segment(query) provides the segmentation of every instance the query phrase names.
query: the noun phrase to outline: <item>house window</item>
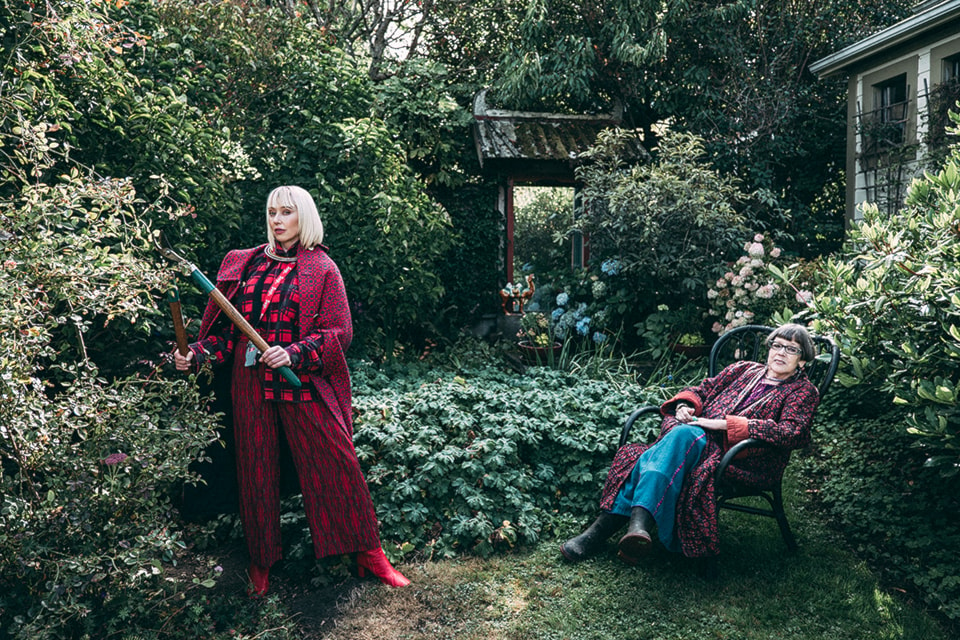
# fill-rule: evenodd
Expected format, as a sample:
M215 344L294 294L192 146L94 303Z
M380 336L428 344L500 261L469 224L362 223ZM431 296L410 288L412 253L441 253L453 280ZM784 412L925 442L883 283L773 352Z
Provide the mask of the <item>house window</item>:
M948 83L953 84L960 82L960 53L958 53L943 59L942 64L942 82L946 84Z
M902 74L874 86L875 119L880 129L878 133L886 145L898 145L903 143L907 116L907 91L906 74Z

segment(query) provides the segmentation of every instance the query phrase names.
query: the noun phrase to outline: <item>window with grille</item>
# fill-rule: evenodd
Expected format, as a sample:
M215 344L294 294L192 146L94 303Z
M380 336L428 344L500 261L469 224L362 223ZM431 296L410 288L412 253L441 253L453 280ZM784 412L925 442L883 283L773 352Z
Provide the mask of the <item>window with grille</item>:
M942 82L946 84L948 83L953 84L960 82L960 53L958 53L943 59L942 66Z
M874 90L875 120L881 126L877 132L885 145L897 145L902 143L904 139L908 103L906 73L900 75L873 86Z

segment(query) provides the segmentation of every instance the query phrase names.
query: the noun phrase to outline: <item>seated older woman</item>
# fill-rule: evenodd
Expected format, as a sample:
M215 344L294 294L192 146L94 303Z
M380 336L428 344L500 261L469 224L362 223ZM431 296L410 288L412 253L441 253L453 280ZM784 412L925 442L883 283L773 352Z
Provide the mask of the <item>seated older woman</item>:
M813 342L805 327L787 323L772 331L767 338L768 356L765 364L743 361L732 364L699 385L685 389L663 404L661 433L652 445L628 444L619 449L613 461L600 500L601 514L583 533L561 544L562 555L569 561L579 561L598 551L612 534L628 523L627 532L619 539L619 558L634 565L651 543L651 533L656 527L657 537L666 548L692 558L712 557L719 553L714 473L725 451L745 438L754 438L776 446L769 448L749 449L730 465L727 472L740 482L762 486L781 476L792 450L810 443L810 428L819 400L819 392L803 373L803 365L815 357Z

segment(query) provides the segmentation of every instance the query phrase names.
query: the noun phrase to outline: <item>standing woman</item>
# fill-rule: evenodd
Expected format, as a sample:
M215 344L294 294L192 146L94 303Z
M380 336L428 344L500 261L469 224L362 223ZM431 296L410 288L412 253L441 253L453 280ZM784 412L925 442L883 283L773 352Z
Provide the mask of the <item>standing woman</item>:
M322 246L323 228L314 200L306 190L296 186L279 186L268 195L266 209L267 245L228 252L218 272L216 286L271 346L261 354L211 300L207 302L197 342L191 344L186 357L174 352L176 367L183 372L207 362L219 366L233 357L231 391L234 417L241 518L251 560L249 593L262 596L268 589L269 569L281 556L279 457L280 428L288 440L299 479L316 557L356 552L361 577L367 569L388 586L405 587L410 581L390 565L381 548L376 513L352 443L351 383L344 354L352 339L352 323L344 285L338 268ZM292 367L303 384L295 388L274 370L283 366Z

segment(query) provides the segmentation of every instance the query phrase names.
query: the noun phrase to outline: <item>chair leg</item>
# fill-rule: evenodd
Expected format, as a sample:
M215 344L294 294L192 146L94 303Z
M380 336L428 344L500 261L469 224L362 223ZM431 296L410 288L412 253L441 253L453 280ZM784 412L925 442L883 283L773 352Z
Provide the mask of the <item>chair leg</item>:
M798 550L798 544L788 522L783 504L782 495L780 487L776 487L773 492L774 499L773 510L780 529L781 534L788 549L792 552Z
M697 571L701 578L712 581L718 578L719 574L719 562L718 557L712 555L711 557L701 558L697 560Z

